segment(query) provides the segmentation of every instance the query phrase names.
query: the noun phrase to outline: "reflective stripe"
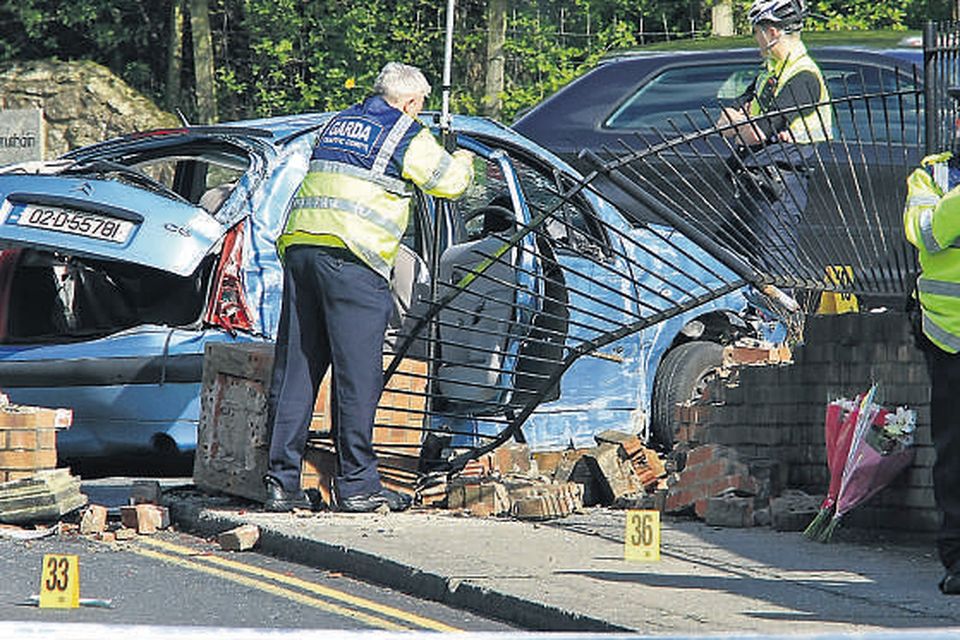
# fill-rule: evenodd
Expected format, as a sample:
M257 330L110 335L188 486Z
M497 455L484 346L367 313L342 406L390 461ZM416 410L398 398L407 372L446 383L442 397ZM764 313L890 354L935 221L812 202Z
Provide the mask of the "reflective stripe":
M936 206L940 201L940 197L933 195L915 195L909 197L907 201L907 207L929 207Z
M918 289L921 293L958 298L960 298L960 283L946 281L926 279L921 276L918 280Z
M328 160L312 160L310 164L310 172L336 173L375 183L390 192L399 195L408 196L413 194L413 188L403 180L382 174L376 174L366 168Z
M292 209L333 209L353 213L373 223L398 238L402 237L403 232L394 221L390 220L374 209L346 199L324 196L309 196L293 198Z
M947 162L937 162L933 164L933 177L934 181L941 191L945 193L949 190L949 170Z
M360 253L364 262L380 275L384 277L389 282L391 279L392 266L380 255L374 251L370 250L363 246L354 243L350 247L351 251Z
M960 351L960 337L950 333L937 325L924 313L922 320L922 325L924 333L934 341L944 345L955 352Z
M389 133L374 162L371 169L374 173L383 174L386 170L387 166L397 147L405 134L414 123L414 119L404 114L402 114Z
M943 248L936 239L933 232L933 209L925 208L919 214L919 229L924 246L928 253L935 253L941 251Z
M439 163L427 181L422 186L423 191L429 191L435 187L443 177L452 163L452 157L448 154L444 154L441 158Z

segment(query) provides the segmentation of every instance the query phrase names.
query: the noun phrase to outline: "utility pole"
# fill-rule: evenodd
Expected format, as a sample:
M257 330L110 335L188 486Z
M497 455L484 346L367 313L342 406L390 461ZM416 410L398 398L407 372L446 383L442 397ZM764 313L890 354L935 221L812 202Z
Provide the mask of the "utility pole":
M198 120L202 124L216 123L218 119L216 97L215 72L211 30L209 15L209 0L190 0L190 21L192 34Z
M504 76L505 60L504 47L506 31L506 14L507 4L506 0L490 0L488 4L488 29L485 91L483 101L483 110L484 114L493 118L499 118L502 106L502 96L504 89Z

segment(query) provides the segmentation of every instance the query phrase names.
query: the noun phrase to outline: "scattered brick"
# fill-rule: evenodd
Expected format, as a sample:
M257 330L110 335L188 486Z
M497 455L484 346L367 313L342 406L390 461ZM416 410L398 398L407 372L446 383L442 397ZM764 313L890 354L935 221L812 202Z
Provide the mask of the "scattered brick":
M122 527L122 528L116 530L113 534L114 540L118 541L122 541L131 540L137 537L137 532L135 529Z
M552 484L540 483L526 491L520 492L516 495L511 490L512 505L509 513L515 517L521 519L543 520L567 516L582 509L583 505L583 486L575 483Z
M258 542L260 537L260 530L258 526L251 524L244 524L228 531L220 533L218 537L218 542L222 550L229 551L245 551L254 548Z
M708 506L708 500L731 490L735 491L740 495L756 496L759 491L759 483L751 474L748 465L738 459L736 450L720 445L709 444L692 449L686 457L686 465L674 484L669 488L665 503L665 510L670 513L689 511L691 507L700 518L704 517Z
M107 508L101 505L91 504L83 512L81 519L79 531L81 535L99 534L105 531L107 523Z
M121 524L125 527L134 530L139 534L148 535L169 527L170 522L168 508L156 505L143 503L135 505L120 506Z
M448 487L448 508L455 510L467 510L473 515L484 517L509 514L510 506L510 499L506 486L499 482L486 479L474 482L469 479L455 478Z

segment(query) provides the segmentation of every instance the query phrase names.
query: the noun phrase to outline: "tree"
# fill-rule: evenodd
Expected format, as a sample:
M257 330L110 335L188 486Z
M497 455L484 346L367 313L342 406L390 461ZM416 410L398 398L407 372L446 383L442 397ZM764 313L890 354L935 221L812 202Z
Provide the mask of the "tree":
M197 115L201 123L215 123L218 119L218 113L216 99L215 65L210 24L209 5L208 0L190 0L190 23L192 36L195 84L195 89L197 101Z
M486 72L485 94L483 101L484 113L493 118L499 118L502 106L502 93L504 89L504 65L505 61L504 44L506 33L506 0L490 0L488 10L489 11L487 41Z
M180 106L182 65L183 65L184 11L183 0L172 0L170 4L170 15L167 60L167 70L165 92L165 103L168 111L174 111Z

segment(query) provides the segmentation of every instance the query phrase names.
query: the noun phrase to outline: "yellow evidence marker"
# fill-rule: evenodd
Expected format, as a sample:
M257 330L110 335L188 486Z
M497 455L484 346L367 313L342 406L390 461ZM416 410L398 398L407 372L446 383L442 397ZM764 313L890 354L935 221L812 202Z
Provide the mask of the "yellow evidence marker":
M660 512L656 510L627 510L626 515L626 522L624 556L625 560L642 561L660 561L661 526L660 519Z
M41 578L39 604L40 608L79 608L79 564L77 555L60 555L46 554L43 559Z

